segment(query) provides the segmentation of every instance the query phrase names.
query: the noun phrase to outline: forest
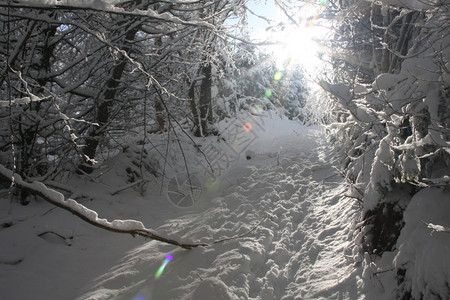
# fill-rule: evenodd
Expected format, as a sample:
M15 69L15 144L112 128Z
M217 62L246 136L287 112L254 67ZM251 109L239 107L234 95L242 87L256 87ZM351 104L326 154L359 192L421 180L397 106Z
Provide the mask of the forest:
M0 2L1 47L0 90L0 200L0 238L4 244L15 244L9 237L25 231L24 239L75 243L77 233L61 233L56 225L38 232L31 230L31 215L40 215L39 224L87 224L119 239L123 233L186 251L205 251L198 248L221 247L231 254L230 240L242 240L235 246L245 252L244 241L281 217L271 205L263 206L266 214L234 220L247 224L224 234L214 231L186 232L176 224L189 224L186 228L226 226L212 220L202 225L201 216L226 207L234 217L233 205L216 200L241 191L247 183L225 183L224 175L232 182L239 172L247 172L255 184L249 186L259 198L273 197L260 182L287 182L281 173L262 173L269 160L278 168L294 169L300 150L306 154L311 171L300 169L289 174L307 189L303 197L319 195L300 174L314 175L320 162L331 168L320 179L339 178L341 190L333 192L341 206L332 211L352 209L352 219L340 219L349 245L345 251L353 266L348 278L361 277L339 294L340 299L378 299L448 299L450 295L450 264L448 260L450 212L450 0L306 0L302 1L214 0L82 0L6 0ZM207 280L190 274L201 287L190 286L166 299L206 299L220 290L224 299L302 299L306 298L329 299L337 297L334 290L304 291L287 275L283 291L266 272L263 283L247 278L248 292L236 292L225 278ZM320 62L312 73L298 57L280 64L276 54L267 50L278 42L255 38L251 24L255 18L264 23L263 31L276 36L290 28L322 27L327 31L313 40L322 49L316 55ZM166 205L154 200L155 215L169 213L168 201L176 214L156 220L149 228L140 216L146 215L139 206L126 205L113 197L165 199ZM27 261L26 257L10 258L16 246L8 246L0 255L1 274L5 277ZM78 299L160 299L132 297L131 290L84 296ZM293 262L274 250L273 257L249 255L260 266L268 261ZM257 9L270 4L282 14L282 19L270 19ZM283 200L296 203L282 215L286 216L302 206L299 191ZM0 281L0 293L12 300L21 298L5 287L18 279ZM330 149L324 161L312 156L323 144ZM155 280L178 258L171 252ZM254 161L257 165L243 171L236 169ZM283 131L292 128L292 137L285 140ZM206 207L202 200L210 193L211 203ZM66 215L53 217L55 207ZM290 184L275 191L282 196ZM373 284L382 286L382 292L374 292ZM333 189L325 183L315 188ZM76 291L66 299L82 295ZM352 285L357 295L348 292Z

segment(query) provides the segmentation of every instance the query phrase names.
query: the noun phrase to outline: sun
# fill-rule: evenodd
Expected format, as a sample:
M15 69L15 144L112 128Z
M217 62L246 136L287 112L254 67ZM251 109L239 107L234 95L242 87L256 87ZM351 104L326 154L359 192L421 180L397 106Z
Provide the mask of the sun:
M293 15L289 17L272 1L267 1L265 6L260 4L251 8L272 21L269 26L270 30L261 30L263 23L259 23L261 20L250 18L250 23L254 24L255 36L261 40L266 41L271 45L265 47L267 53L270 53L280 69L284 69L290 66L301 65L309 72L317 71L320 64L322 63L321 58L324 51L320 41L324 38L328 31L321 23L319 16L325 7L321 5L316 5L304 6ZM320 0L321 3L327 0Z
M285 28L277 34L275 41L275 45L272 51L275 60L278 66L287 66L292 64L296 65L300 64L307 69L314 69L320 61L321 54L324 52L318 40L320 38L320 34L317 29L311 26L305 26L305 24L300 24L298 25L293 25Z

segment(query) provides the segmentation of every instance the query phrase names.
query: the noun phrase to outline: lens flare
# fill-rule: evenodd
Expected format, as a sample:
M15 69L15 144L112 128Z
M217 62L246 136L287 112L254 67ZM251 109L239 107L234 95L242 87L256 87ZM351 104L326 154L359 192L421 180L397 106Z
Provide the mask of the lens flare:
M171 254L167 254L162 264L157 271L155 275L155 279L151 280L148 286L145 287L139 294L135 296L132 300L150 300L154 298L152 297L154 284L156 283L156 280L160 278L165 268L169 261L170 261L174 258Z
M207 192L215 192L219 189L220 185L219 179L210 177L210 178L207 179L205 184Z
M282 72L278 72L280 71L276 72L274 76L274 80L277 81L281 80L283 76Z
M257 104L252 107L251 108L251 113L255 115L259 115L264 111L264 107L261 105Z
M249 122L245 123L243 127L244 131L249 132L252 130L252 126L251 123L247 123Z
M268 99L272 96L272 89L270 88L266 90L265 93L264 97Z
M319 3L321 6L326 7L328 6L328 0L320 0Z
M174 257L170 254L167 254L163 263L157 271L155 275L155 279L158 279L162 274L165 268L169 261L170 262L173 258Z

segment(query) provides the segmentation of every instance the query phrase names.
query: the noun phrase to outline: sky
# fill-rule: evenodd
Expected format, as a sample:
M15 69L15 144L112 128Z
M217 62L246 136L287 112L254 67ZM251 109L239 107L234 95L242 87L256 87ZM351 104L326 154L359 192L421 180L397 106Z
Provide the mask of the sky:
M298 24L294 24L279 7L275 5L274 1L270 0L266 1L250 1L248 7L253 13L248 12L248 19L250 30L250 36L257 41L264 41L274 44L266 47L267 51L273 54L276 61L280 68L290 64L300 63L309 72L316 72L321 61L319 57L323 51L319 43L314 40L324 38L327 33L326 27L320 25L317 18L324 6L318 2L318 5L311 5L304 7L297 12L289 9L289 13L293 13L293 18ZM255 16L256 15L262 16L263 18ZM274 26L272 31L270 26ZM268 19L271 23L269 25Z

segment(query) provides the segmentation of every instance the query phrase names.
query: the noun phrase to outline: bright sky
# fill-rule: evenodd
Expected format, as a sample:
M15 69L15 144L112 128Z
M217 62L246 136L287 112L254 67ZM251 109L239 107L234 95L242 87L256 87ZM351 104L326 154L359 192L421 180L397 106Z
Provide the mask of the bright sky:
M276 44L267 47L267 51L272 53L280 67L285 67L292 63L301 63L308 72L315 72L318 66L321 62L319 56L322 52L321 45L314 39L322 39L326 34L327 30L317 22L317 16L323 8L320 4L326 3L326 1L317 1L317 5L311 5L302 9L296 13L293 11L288 11L296 15L292 16L297 25L294 25L280 8L275 5L273 0L261 1L250 1L248 6L254 13L262 16L270 20L271 24L266 21L251 14L248 15L249 20L250 32L252 38L260 41L265 41ZM283 30L280 26L273 30L266 30L267 27L279 25L284 24Z

